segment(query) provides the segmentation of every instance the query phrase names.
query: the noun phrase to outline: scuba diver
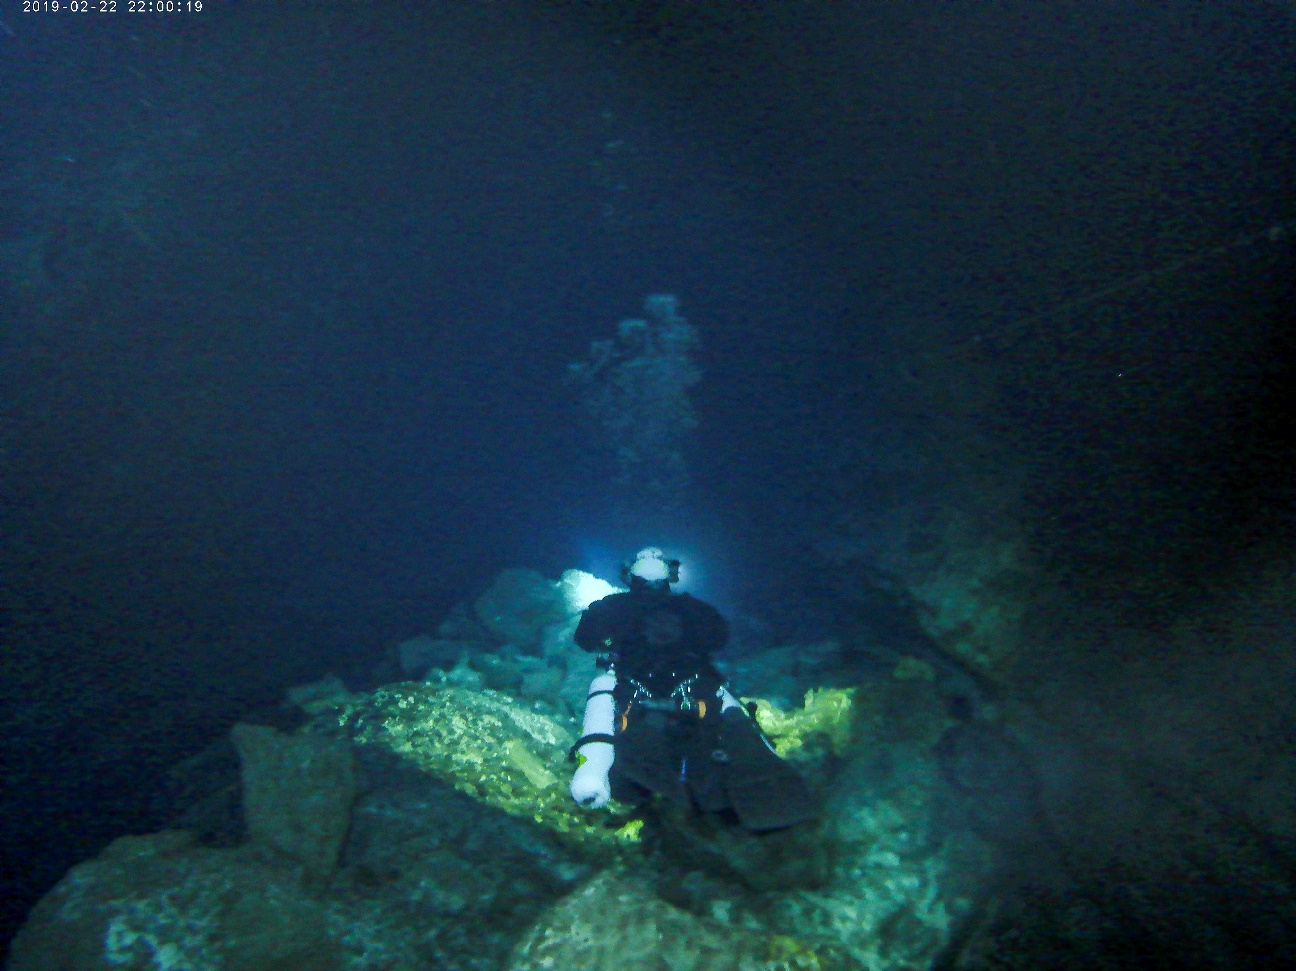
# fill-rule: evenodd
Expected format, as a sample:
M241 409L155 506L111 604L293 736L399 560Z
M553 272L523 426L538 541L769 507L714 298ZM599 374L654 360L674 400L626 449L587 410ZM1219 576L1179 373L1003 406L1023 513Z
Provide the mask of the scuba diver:
M727 623L714 607L688 594L671 591L679 576L679 560L667 560L659 548L646 548L621 569L628 592L614 593L588 606L573 636L583 650L600 655L601 672L590 684L582 736L568 754L578 765L571 784L572 797L585 808L599 808L612 798L635 805L654 793L701 812L721 814L758 833L781 830L819 817L818 804L797 772L776 755L752 716L727 689L710 656L728 641Z

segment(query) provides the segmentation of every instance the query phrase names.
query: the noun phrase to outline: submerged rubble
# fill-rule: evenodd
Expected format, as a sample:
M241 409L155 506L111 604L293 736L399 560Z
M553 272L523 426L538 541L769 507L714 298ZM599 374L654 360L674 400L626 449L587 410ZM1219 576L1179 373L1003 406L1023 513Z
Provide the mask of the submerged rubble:
M945 725L939 705L918 703L927 681L902 664L888 682L808 689L799 707L747 696L772 743L825 796L826 818L816 830L758 838L665 809L582 811L569 797L567 752L580 729L573 706L559 698L530 697L526 685L562 684L588 660L571 642L573 576L557 583L512 570L478 605L490 624L477 628L460 612L453 653L435 645L425 652L454 664L429 670L427 678L351 693L335 678L293 690L291 697L309 717L293 734L243 725L235 731L242 760L246 838L237 846L204 845L199 835L175 831L118 840L96 859L74 868L38 906L14 944L11 971L88 971L102 969L359 969L615 967L619 971L667 966L702 969L904 969L928 967L968 903L947 889L951 868L977 856L932 829L938 773L932 746Z

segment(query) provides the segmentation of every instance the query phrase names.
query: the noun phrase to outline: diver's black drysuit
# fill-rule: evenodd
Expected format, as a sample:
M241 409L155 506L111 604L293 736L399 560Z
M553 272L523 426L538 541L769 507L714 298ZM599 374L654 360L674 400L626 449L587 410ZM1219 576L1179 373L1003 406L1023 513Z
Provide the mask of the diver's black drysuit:
M818 817L818 806L799 775L770 749L751 716L723 688L723 679L710 660L712 653L728 641L727 623L714 607L689 595L640 584L628 592L610 595L588 606L573 637L583 650L606 656L605 665L615 673L615 758L610 774L615 799L632 802L646 790L694 805L704 812L733 812L746 829L760 832L788 827Z

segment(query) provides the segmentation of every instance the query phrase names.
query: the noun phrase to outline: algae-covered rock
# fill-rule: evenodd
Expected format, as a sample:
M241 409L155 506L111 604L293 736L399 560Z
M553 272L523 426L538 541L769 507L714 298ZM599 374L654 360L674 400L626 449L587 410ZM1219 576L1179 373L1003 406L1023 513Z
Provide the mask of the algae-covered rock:
M785 710L764 699L749 699L757 705L755 716L760 727L771 740L780 757L794 759L811 756L811 744L816 741L826 742L835 754L841 755L849 745L851 740L855 689L824 688L805 692L802 709Z
M240 757L244 815L251 838L286 854L302 864L307 874L316 879L324 878L334 869L348 828L351 808L357 793L357 773L349 744L307 735L285 735L270 727L239 724L230 733Z
M609 826L608 813L583 811L572 801L567 784L572 770L566 755L575 738L575 724L564 724L501 692L443 684L411 682L388 686L375 691L364 704L351 708L340 716L359 744L382 746L479 801L514 816L526 818L572 843L592 848L621 846L623 842Z
M334 678L296 690L292 699L314 719L295 737L243 725L234 734L242 759L250 843L237 849L210 849L176 833L118 841L96 860L76 867L37 908L14 946L14 971L105 971L109 968L264 971L406 971L443 967L474 971L575 968L769 969L908 969L925 967L949 934L948 853L926 836L933 771L928 737L939 713L914 703L931 695L935 673L921 661L902 663L886 684L806 691L801 707L757 701L757 718L777 748L828 800L821 827L757 838L711 815L672 820L662 806L636 819L613 810L583 811L570 799L567 751L581 728L575 716L582 708L595 661L570 640L580 602L604 589L570 570L558 585L527 571L506 571L476 605L483 632L466 610L437 634L476 647L459 651L423 643L453 669L433 671L432 680L390 685L368 694L350 693ZM910 721L889 733L893 694ZM489 635L515 649L490 650Z
M578 717L583 711L589 683L596 673L594 656L580 649L572 638L586 605L619 589L584 571L570 569L555 582L532 570L510 569L501 572L471 607L460 603L437 629L437 636L419 635L396 646L393 660L406 678L456 682L465 687L485 687L514 696L557 706ZM310 712L318 713L323 701Z
M58 886L39 903L13 943L8 968L13 971L150 971L157 969L268 971L300 967L329 971L351 966L342 960L345 950L330 934L326 907L303 893L296 867L274 867L251 850L214 850L196 846L187 832L164 832L149 836L120 838L98 858L73 868Z
M553 907L516 945L507 968L511 971L555 971L560 968L587 971L785 971L825 971L840 966L793 938L699 917L663 902L648 890L641 876L613 870L603 873Z
M825 835L832 848L830 874L823 887L809 891L794 891L774 896L766 915L771 926L791 928L800 941L839 947L861 967L872 969L925 968L949 937L952 907L944 889L949 861L949 848L935 844L928 835L935 767L929 751L919 746L893 747L888 759L897 767L883 785L877 784L869 770L870 752L860 752L846 768L827 804Z
M948 855L924 836L932 779L930 751L920 745L894 751L888 784L879 787L858 744L832 787L825 825L812 834L824 852L825 872L806 885L773 853L776 844L703 816L691 826L641 826L608 812L584 813L569 800L565 755L576 727L500 693L443 682L392 685L316 717L312 736L250 736L278 753L315 757L322 729L344 727L360 745L355 753L368 781L358 802L339 867L328 881L302 883L302 867L254 842L235 850L209 850L180 833L118 841L100 859L76 868L38 907L15 945L13 971L105 971L116 968L371 970L536 968L861 969L884 971L924 967L949 936ZM862 732L858 694L813 693L805 709L783 713L784 736L804 738L800 751L831 749L834 730ZM709 878L720 893L679 894ZM810 857L790 838L788 860ZM675 874L654 884L654 873L666 868ZM671 839L679 851L657 853Z
M328 882L302 881L302 866L253 842L232 850L200 846L185 832L119 839L96 859L73 868L38 905L14 943L11 968L22 971L421 971L431 968L498 971L516 940L548 905L589 877L593 866L527 822L484 807L373 746L360 751L368 784L358 802L340 866Z
M740 694L757 694L779 706L788 707L804 696L806 690L818 688L835 679L834 673L844 667L842 642L835 637L818 641L781 644L777 646L760 645L759 650L716 659L717 665L734 691ZM763 630L754 636L763 640ZM740 632L735 639L745 640Z

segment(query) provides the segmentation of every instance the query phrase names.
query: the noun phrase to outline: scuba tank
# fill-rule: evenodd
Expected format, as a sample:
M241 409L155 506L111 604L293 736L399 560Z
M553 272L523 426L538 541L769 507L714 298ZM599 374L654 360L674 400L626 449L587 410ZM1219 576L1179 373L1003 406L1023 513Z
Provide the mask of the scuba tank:
M615 756L613 741L615 726L615 707L613 695L617 680L614 671L610 670L595 677L590 685L584 717L582 737L571 747L569 758L578 763L570 787L573 799L581 806L591 809L601 808L611 799L611 788L609 775Z

